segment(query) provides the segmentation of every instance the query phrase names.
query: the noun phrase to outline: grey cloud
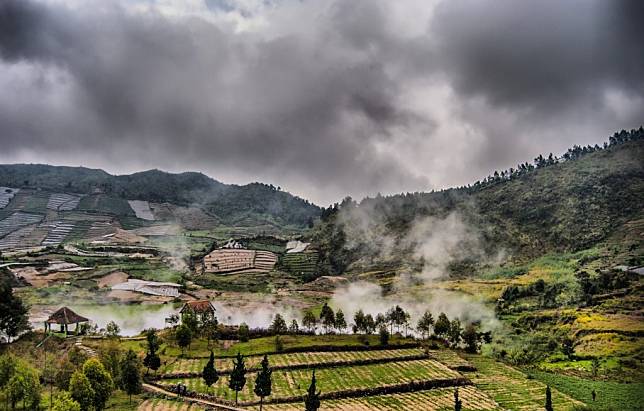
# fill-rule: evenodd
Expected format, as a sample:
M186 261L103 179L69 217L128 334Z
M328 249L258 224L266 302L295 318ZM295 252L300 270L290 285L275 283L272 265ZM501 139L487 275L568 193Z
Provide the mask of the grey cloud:
M641 100L643 94L642 57L634 51L643 29L634 20L633 2L508 2L491 7L484 2L450 1L438 4L424 34L405 36L390 17L389 2L365 1L292 2L274 3L266 14L270 29L240 32L204 17L170 17L157 12L137 13L115 2L69 8L47 2L4 0L0 4L0 84L7 85L0 99L0 162L22 153L35 162L68 157L67 163L105 167L114 172L150 167L204 171L218 179L257 180L275 183L321 203L336 201L348 194L358 197L369 194L417 190L464 183L508 162L524 161L538 148L548 152L588 138L558 124L586 120L585 129L600 138L614 128L632 127L641 111L625 115L606 105L604 93L612 89ZM478 152L455 147L439 153L454 158L448 179L432 180L437 162L431 160L436 142L450 140L450 123L464 125L482 134L487 142ZM409 91L428 83L453 90L449 102L429 94L423 107L409 102ZM428 153L423 165L404 156L398 131L403 130ZM208 2L213 12L228 12L236 7L233 1ZM279 15L280 7L292 9L288 19ZM446 106L449 118L437 114ZM468 142L466 133L452 136Z

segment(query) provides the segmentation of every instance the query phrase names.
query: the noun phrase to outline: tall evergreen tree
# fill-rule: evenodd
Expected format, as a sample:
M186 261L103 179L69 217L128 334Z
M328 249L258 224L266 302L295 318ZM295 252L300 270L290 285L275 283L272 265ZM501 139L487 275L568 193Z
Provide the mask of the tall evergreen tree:
M284 319L281 314L277 313L270 327L269 328L272 332L279 335L280 334L285 334L288 330L287 325Z
M317 319L311 310L307 310L304 315L302 322L303 325L310 331L314 331L317 324Z
M30 329L28 318L28 309L19 297L13 294L13 290L10 282L2 277L0 280L0 334L4 334L10 342L13 337L18 336L21 332Z
M229 382L229 388L235 391L235 404L238 405L238 392L242 390L246 383L246 378L245 376L246 372L244 360L243 356L238 352L236 359L237 360L233 360L233 369L230 375Z
M422 317L418 320L417 327L417 328L421 333L423 337L424 338L430 334L431 328L434 324L434 320L432 315L429 311L425 311L425 312Z
M143 361L143 365L147 367L148 370L151 369L156 372L161 365L161 361L159 355L155 352L160 348L160 343L155 329L152 328L146 331L146 338L148 347L146 355Z
M216 383L219 378L218 372L215 367L215 363L214 356L213 352L211 350L209 360L205 366L202 372L202 377L205 383L209 388L215 383Z
M305 411L317 411L320 406L320 391L316 391L316 383L315 370L313 370L311 383L305 396Z
M441 337L445 337L448 333L450 329L450 324L449 320L446 315L446 314L441 312L434 326L434 332L437 336Z
M326 302L323 306L320 315L320 319L325 329L325 332L328 333L330 328L335 327L335 315L332 309L331 309Z
M335 328L342 333L347 327L347 325L345 317L343 311L339 308L335 315Z
M459 391L457 387L454 392L454 410L457 411L461 411L462 407L462 400L459 399Z
M121 385L126 393L129 395L129 402L131 403L132 394L137 394L141 392L142 388L142 383L139 360L135 352L130 349L125 355L122 361L120 374L121 376Z
M549 386L549 384L546 388L546 392L545 409L547 411L553 411L553 408L551 394L551 390Z
M263 399L271 394L272 386L272 378L271 380L272 371L269 367L269 363L268 356L264 354L264 358L261 362L261 369L257 375L255 382L254 393L260 397L260 411L262 410L263 406Z

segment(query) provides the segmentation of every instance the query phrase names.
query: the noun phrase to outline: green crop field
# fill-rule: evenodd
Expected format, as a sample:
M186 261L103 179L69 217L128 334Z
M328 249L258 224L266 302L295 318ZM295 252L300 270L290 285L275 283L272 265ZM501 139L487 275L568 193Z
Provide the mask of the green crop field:
M423 355L423 350L416 348L409 349L360 351L320 352L309 352L285 354L276 354L270 356L271 365L280 367L295 366L339 363L337 362L347 363L359 361L380 360L389 360L394 361L409 357ZM207 361L205 358L199 359L183 359L179 358L172 362L168 363L161 368L160 372L166 374L174 373L197 372L201 372ZM232 369L232 359L222 359L220 358L216 360L216 368L220 371L228 371ZM262 357L260 356L246 357L246 368L249 369L259 367Z
M518 370L489 358L480 356L469 356L466 358L476 366L477 372L467 372L463 374L472 380L475 386L490 396L504 408L515 410L542 410L545 400L546 384L534 379L529 379L527 375ZM584 404L551 387L554 410L570 410L575 407Z
M562 375L537 371L529 372L535 379L539 380L580 401L598 408L610 408L628 411L644 410L644 383L622 383L610 381L594 381L571 376ZM596 393L596 399L592 402L592 393L593 389Z
M373 410L379 411L410 410L437 411L450 411L454 409L454 388L438 388L430 390L419 391L410 393L393 394L338 400L322 400L320 410L327 410L362 411ZM475 411L502 410L488 395L472 386L459 387L459 397L463 403L462 411ZM263 407L266 411L297 411L303 409L303 403L292 403L290 404L270 404ZM256 411L260 407L253 407Z
M435 360L418 360L361 366L326 368L317 369L318 388L327 393L348 390L407 383L413 381L454 379L462 376ZM304 395L311 379L311 370L274 370L273 375L273 389L271 398L279 398ZM188 389L203 393L209 393L226 400L234 400L234 392L228 388L228 376L222 376L217 383L210 388L206 386L201 378L173 379L163 380L162 384L171 385L181 382L186 385ZM247 378L247 384L239 395L239 399L244 402L259 400L252 391L256 373L248 373Z
M189 402L185 402L178 400L165 400L157 398L149 399L145 401L138 406L137 411L202 411L206 409L196 404L192 404Z

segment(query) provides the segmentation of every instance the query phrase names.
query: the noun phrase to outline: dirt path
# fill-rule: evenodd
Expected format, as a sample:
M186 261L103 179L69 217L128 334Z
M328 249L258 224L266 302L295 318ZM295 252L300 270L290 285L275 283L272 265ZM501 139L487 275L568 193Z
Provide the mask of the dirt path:
M208 406L213 407L217 410L234 411L244 411L244 409L229 406L205 400L191 397L184 397L185 399L195 403L202 404ZM143 382L143 388L147 391L165 395L166 396L175 397L179 397L177 394L149 384Z

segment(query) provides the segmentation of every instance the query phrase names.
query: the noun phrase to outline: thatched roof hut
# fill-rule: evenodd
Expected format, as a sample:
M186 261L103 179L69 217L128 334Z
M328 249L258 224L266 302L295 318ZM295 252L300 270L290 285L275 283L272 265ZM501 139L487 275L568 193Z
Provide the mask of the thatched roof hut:
M90 320L80 315L79 315L67 307L62 307L52 314L50 316L45 322L45 331L51 330L51 324L60 324L60 331L67 334L68 330L68 325L75 324L75 333L78 328L78 324L81 323L87 322Z

